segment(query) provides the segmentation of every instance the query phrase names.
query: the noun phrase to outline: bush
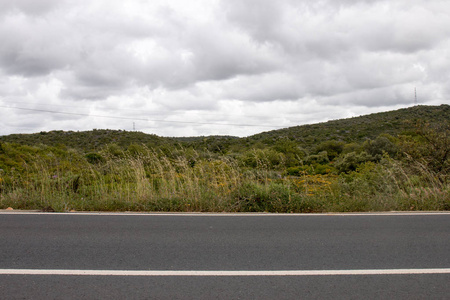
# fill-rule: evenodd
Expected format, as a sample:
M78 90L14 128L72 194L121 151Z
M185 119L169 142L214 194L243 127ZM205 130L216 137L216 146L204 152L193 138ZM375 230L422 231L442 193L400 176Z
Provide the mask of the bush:
M308 165L315 164L328 164L330 161L328 157L328 153L325 151L323 151L315 155L309 155L305 160L305 164L310 164Z
M243 165L248 167L262 169L270 169L279 167L284 165L284 155L271 149L254 149L254 150L246 152L242 158Z
M316 151L319 152L326 151L329 160L331 161L333 160L342 153L345 144L342 142L334 140L331 140L320 143L316 148Z
M97 164L103 162L104 160L104 159L100 154L96 153L89 153L85 155L85 157L89 163L93 164Z
M336 169L337 169L339 173L347 173L353 171L355 171L358 167L360 165L366 162L369 162L374 160L374 158L370 155L364 151L360 153L352 152L351 152L342 156L337 159L334 165Z
M286 174L292 176L312 175L323 175L332 173L336 170L335 169L332 165L328 164L315 164L311 165L306 165L302 166L290 167L286 169Z
M386 153L392 157L396 157L398 150L396 145L386 136L379 136L374 140L368 141L364 143L364 148L367 153L373 157L379 160L385 152Z
M235 206L238 211L247 212L277 212L281 213L296 212L320 212L324 211L324 203L317 197L312 197L293 192L288 185L280 183L271 183L266 185L253 182L247 182L240 186L234 196L236 198L237 202Z

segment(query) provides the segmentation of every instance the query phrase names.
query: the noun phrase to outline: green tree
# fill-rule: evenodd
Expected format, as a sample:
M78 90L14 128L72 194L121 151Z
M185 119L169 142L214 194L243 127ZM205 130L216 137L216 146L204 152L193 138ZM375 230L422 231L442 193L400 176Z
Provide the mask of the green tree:
M371 140L364 143L364 148L367 153L376 158L379 160L385 152L386 153L390 156L393 157L397 156L398 149L396 145L385 135L379 135L375 140Z
M339 173L347 173L353 171L355 171L358 167L360 165L366 162L374 160L373 156L372 156L364 151L360 153L352 152L349 153L339 157L336 161L334 165L336 169L337 169Z
M296 142L287 138L284 138L279 140L274 144L273 149L278 152L284 154L285 158L285 163L287 167L298 165L301 159L302 159L307 155L305 150L299 146L300 145Z
M341 154L344 148L345 143L340 141L333 140L329 140L321 143L316 147L316 152L318 153L323 151L327 151L328 159L331 161Z
M319 153L314 155L309 155L305 160L305 164L311 165L314 164L327 164L330 162L329 160L327 151L323 151Z
M432 126L425 124L419 124L417 131L417 137L412 139L403 137L403 139L400 143L400 146L403 152L414 161L424 164L430 170L440 175L441 180L450 173L450 122L443 123L438 125Z

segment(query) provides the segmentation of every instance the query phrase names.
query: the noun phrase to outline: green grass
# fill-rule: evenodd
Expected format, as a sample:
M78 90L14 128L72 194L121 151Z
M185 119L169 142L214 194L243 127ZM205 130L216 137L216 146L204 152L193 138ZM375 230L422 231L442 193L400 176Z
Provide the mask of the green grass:
M285 176L282 169L276 172L262 164L255 168L242 167L237 160L228 157L214 158L203 158L187 150L179 150L176 158L148 148L137 155L124 154L117 156L105 156L101 162L89 163L88 159L75 152L65 156L49 155L48 149L29 161L25 158L20 165L22 170L13 169L8 172L2 171L0 186L0 208L31 209L57 211L165 211L194 212L334 212L412 210L446 210L450 208L449 184L441 180L423 165L416 163L414 168L406 168L401 162L385 157L381 163L366 162L357 170L349 173L317 175Z
M450 210L449 192L450 154L450 106L442 105L437 107L418 106L401 110L318 124L301 126L263 133L248 138L210 137L171 139L135 132L96 130L89 132L69 132L57 131L27 135L0 136L0 208L31 209L50 211L157 211L252 212L338 212L406 210Z

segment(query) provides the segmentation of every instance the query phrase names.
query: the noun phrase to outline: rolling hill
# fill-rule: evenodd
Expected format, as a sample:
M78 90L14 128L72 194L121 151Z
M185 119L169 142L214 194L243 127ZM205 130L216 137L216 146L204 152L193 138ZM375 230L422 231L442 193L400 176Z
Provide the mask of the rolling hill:
M387 112L377 113L345 119L336 120L315 124L298 126L265 132L243 138L228 136L186 137L160 137L153 134L107 129L77 132L73 131L54 131L29 134L13 134L5 136L0 136L0 142L15 143L25 145L37 145L42 144L52 146L60 146L77 149L87 152L98 150L109 144L115 144L124 149L133 144L144 145L151 147L169 146L177 144L198 149L205 149L215 152L226 153L230 151L239 152L243 149L258 147L271 146L280 140L287 139L295 142L306 148L312 148L325 141L332 140L348 143L353 142L360 143L370 139L374 139L381 134L396 136L404 134L413 135L418 124L427 124L432 127L450 123L450 105L441 105L439 106L416 106Z

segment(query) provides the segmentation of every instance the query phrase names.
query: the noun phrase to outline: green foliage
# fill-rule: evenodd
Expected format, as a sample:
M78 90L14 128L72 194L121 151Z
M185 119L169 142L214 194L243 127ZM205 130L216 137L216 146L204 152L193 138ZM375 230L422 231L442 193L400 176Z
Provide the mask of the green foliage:
M89 153L85 155L85 156L88 162L92 164L96 164L100 163L104 161L104 159L100 154L96 153Z
M360 144L353 142L354 143L349 143L344 145L343 150L341 154L347 154L351 152L361 153L359 152L363 151L363 146Z
M284 160L284 156L280 153L273 150L274 149L255 149L247 152L243 154L242 161L243 165L247 167L262 169L270 169L279 167L283 166Z
M136 157L137 156L144 154L146 151L145 147L142 145L140 145L133 143L127 147L127 152L131 155Z
M305 160L305 164L326 164L330 162L327 151L323 151L315 155L309 155Z
M115 157L123 157L125 154L123 149L116 144L114 142L113 144L109 144L105 146L102 150L105 154L105 155L109 155Z
M345 203L359 203L360 207L359 211L378 211L401 210L450 210L450 188L448 183L442 183L438 181L434 175L427 170L419 175L415 175L409 174L407 168L398 162L390 158L383 158L380 164L369 162L361 165L356 171L343 175L339 177L339 183L337 186L341 201Z
M321 152L325 151L327 154L329 161L333 160L342 153L345 145L345 143L340 141L333 140L329 140L327 141L321 142L316 148L316 152L320 153Z
M418 148L415 153L411 151L411 154L416 156L415 160L422 159L428 168L441 175L448 175L450 171L450 122L448 119L447 121L436 125L423 125L419 126L417 134L421 137L423 142L415 146ZM406 153L410 152L410 149L403 149Z
M353 152L348 153L343 156L339 157L336 161L334 165L337 170L341 173L354 171L362 164L368 162L375 161L374 157L364 151L359 153Z
M61 131L43 132L32 135L13 135L0 137L0 208L38 209L48 211L90 210L179 211L250 211L295 212L396 210L450 210L450 185L448 176L450 169L449 106L431 107L420 106L397 111L268 132L242 139L233 137L163 138L136 132L97 130L89 132L67 132Z
M42 144L50 146L65 145L63 147L79 149L87 153L97 151L107 144L117 144L120 148L125 149L131 144L144 144L151 147L158 146L165 144L172 144L176 143L172 139L159 137L155 135L147 134L140 132L130 132L118 130L99 130L95 129L92 131L79 132L67 131L58 131L42 132L35 134L14 134L6 136L0 136L0 142L18 143L28 145L37 145Z
M397 155L398 150L396 145L392 142L393 138L389 139L389 136L379 136L374 140L370 140L365 142L363 146L366 152L373 157L380 159L384 153L387 153L389 156L394 157Z
M343 152L361 152L355 148L367 140L374 140L381 135L396 137L402 135L412 136L417 135L416 125L422 122L431 127L447 123L450 118L450 105L444 105L440 106L418 106L392 111L310 125L304 125L266 132L243 138L227 136L194 137L176 138L165 138L139 132L130 132L118 130L96 130L83 132L63 131L53 131L34 134L16 134L5 136L0 136L0 142L17 143L29 145L37 145L42 144L52 146L60 145L81 150L86 153L99 151L107 144L115 144L123 150L127 149L131 144L144 145L149 148L172 148L179 144L186 148L225 155L236 153L243 153L252 149L263 149L270 146L276 151L284 154L288 165L295 164L295 159L304 159L307 153L316 154L323 151L327 151L330 161L334 160L341 151L341 143L345 143Z
M301 161L307 154L305 150L301 148L297 142L287 139L280 139L273 144L272 149L278 152L283 154L284 158L284 164L288 167L298 165Z
M321 175L330 174L335 172L335 167L329 164L314 164L312 165L307 165L292 167L287 168L286 170L286 174L292 176L314 175Z
M436 125L448 122L450 118L450 105L441 105L439 106L418 106L387 112L378 113L346 119L325 122L325 123L298 126L257 134L246 139L250 144L258 142L271 141L287 138L299 143L305 149L311 152L321 143L329 140L342 141L346 143L356 143L360 144L369 139L373 140L382 134L387 134L394 136L411 132L415 132L415 127L417 123L421 121ZM270 144L266 143L267 147Z

